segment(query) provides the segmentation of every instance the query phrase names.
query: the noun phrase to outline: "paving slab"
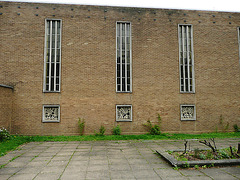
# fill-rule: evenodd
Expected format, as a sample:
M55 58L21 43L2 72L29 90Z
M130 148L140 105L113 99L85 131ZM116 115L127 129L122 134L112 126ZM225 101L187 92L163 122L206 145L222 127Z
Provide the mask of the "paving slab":
M131 168L129 164L117 164L115 165L109 165L111 171L116 171L114 170L123 171L128 171L126 170L131 171Z
M208 168L210 169L205 169L199 170L208 176L214 179L223 180L234 180L239 179L233 174L229 174L225 172L220 168ZM240 171L240 168L239 169Z
M16 162L18 161L11 161L13 162L9 163L5 166L4 165L5 168L14 167L25 167L28 163L29 162L22 161Z
M41 172L41 168L35 167L25 167L23 168L16 173L21 174L27 174L32 173L37 174Z
M0 177L3 175L12 175L18 172L23 168L21 167L16 167L18 168L14 167L3 167L5 168L1 168L0 171Z
M221 169L221 170L230 174L234 174L234 176L240 179L240 168L238 167L224 167L222 168Z
M81 172L71 173L65 172L67 173L63 173L61 177L58 179L65 180L85 180L86 178L86 172Z
M108 170L106 171L93 171L95 172L91 171L88 171L86 175L86 179L102 179L106 180L109 179L110 180L110 174Z
M156 170L150 169L141 169L139 170L135 170L133 171L133 175L134 175L136 179L160 179L160 176L154 171Z
M64 171L64 173L73 173L74 174L76 172L86 172L88 168L88 166L87 165L81 166L69 165L69 167L68 165Z
M160 177L164 179L169 178L175 177L173 178L183 177L183 176L179 171L175 170L174 170L171 168L162 168L160 169L155 169L155 171Z
M213 179L207 176L192 176L187 178L190 180L211 180Z
M35 180L57 180L60 176L60 174L58 173L41 173L37 175L34 179Z
M29 179L34 180L58 180L105 179L109 179L113 180L118 179L152 179L185 179L194 180L199 179L203 180L214 179L240 179L240 166L230 167L217 167L197 170L193 169L183 169L175 170L164 160L155 153L155 150L159 149L163 150L184 149L183 140L130 140L128 141L118 141L64 142L33 142L20 146L17 150L13 151L2 157L0 157L0 165L4 165L0 170L0 180L17 179L25 180ZM217 146L228 147L229 145L236 146L239 141L238 137L229 139L222 139L216 140ZM191 147L197 147L197 141L191 140Z
M131 169L134 171L147 170L149 169L150 170L154 169L153 168L151 165L147 164L133 164L135 165L131 165Z
M134 172L129 171L131 172L127 171L113 171L109 172L111 173L111 179L117 180L118 179L125 179L129 180L130 179L134 179L135 180L136 179L133 173Z
M18 174L18 173L13 175L8 179L11 180L30 180L35 179L33 178L37 175L34 173L20 174Z
M40 168L45 167L48 163L50 161L46 161L42 160L43 161L38 160L40 161L34 161L30 162L24 166L22 167L35 167ZM11 164L10 162L9 164Z

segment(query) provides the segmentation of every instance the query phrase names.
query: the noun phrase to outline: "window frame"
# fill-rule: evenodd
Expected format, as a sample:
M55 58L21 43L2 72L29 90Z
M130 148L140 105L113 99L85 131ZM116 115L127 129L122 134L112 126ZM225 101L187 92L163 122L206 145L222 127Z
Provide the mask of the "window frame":
M119 93L132 93L132 29L131 27L132 25L130 21L116 21L116 92ZM130 89L128 92L127 87L128 84L126 83L125 86L126 90L124 92L122 89L122 71L120 71L120 82L121 80L120 84L121 88L120 89L122 90L118 90L118 85L117 81L118 77L117 72L117 64L118 52L117 54L118 48L118 43L117 39L118 35L118 27L117 29L118 23L123 24L123 23L131 25L130 26L130 30L129 34L131 35L129 35L130 41L130 50L129 48L130 56ZM126 73L125 71L126 78L125 82L128 82L127 81L127 63L125 63L125 67L126 71L125 69ZM120 62L120 68L122 64L122 63L121 59ZM125 52L125 57L127 56ZM120 46L122 45L120 42ZM125 58L126 60L124 61L127 61L127 59ZM125 37L126 39L126 36ZM126 53L126 50L125 51Z
M124 104L123 105L119 104L117 105L116 106L116 122L132 122L133 117L132 112L132 105L128 105ZM130 107L131 109L130 114L131 112L130 116L130 119L118 119L118 107Z
M45 31L44 48L44 73L43 88L43 92L46 93L57 93L61 92L61 50L62 32L62 20L60 19L51 19L47 18L46 20L45 18ZM59 56L59 90L56 90L56 73L55 74L54 83L54 88L55 90L47 90L46 87L47 68L47 22L50 21L60 21L60 29L59 33L60 37L59 48L60 49ZM56 60L55 59L55 65L54 63L55 69L55 73L56 72ZM55 52L56 54L56 49L58 48L55 48ZM48 88L50 89L50 87ZM57 34L56 35L57 37ZM51 38L52 40L52 37ZM50 83L50 80L49 81Z
M239 51L239 66L240 64L240 26L238 27L237 28L238 35L238 39Z
M42 122L45 123L59 123L60 121L60 105L43 105L42 114ZM58 120L45 120L45 108L58 108Z
M194 57L193 36L193 25L191 24L178 24L178 39L179 55L179 81L180 89L180 93L195 93L195 79L194 62ZM180 28L183 26L191 26L191 40L190 38L191 43L191 47L192 67L192 91L190 91L190 85L188 82L188 91L185 90L186 89L185 80L185 69L183 72L183 84L184 90L182 90L181 88L182 84L181 79L181 49L180 44L181 40L180 35ZM189 56L187 55L188 65L187 63L188 69L188 80L190 83L190 80L189 75L190 77L189 68ZM188 54L189 51L186 51L186 54ZM188 41L188 39L185 40ZM182 45L183 47L183 42ZM184 60L184 57L183 58Z
M181 121L196 121L196 106L193 104L181 104L180 107L180 117ZM184 117L182 115L182 108L187 106L188 107L193 107L194 109L194 117L191 119L184 119Z

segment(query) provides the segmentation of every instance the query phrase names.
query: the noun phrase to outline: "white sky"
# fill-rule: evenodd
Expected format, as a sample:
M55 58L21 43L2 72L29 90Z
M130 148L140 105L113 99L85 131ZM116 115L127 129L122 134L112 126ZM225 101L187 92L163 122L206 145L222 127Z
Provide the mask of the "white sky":
M30 2L51 3L58 3L69 4L90 5L115 6L137 7L155 8L176 9L180 9L201 10L223 11L237 12L240 12L240 0L0 0L1 1L7 1L26 2Z

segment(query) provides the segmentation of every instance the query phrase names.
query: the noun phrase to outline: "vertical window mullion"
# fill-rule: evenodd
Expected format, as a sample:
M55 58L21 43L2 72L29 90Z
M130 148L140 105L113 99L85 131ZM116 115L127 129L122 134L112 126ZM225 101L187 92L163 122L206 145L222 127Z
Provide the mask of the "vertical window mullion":
M127 71L127 60L128 62L127 57L127 22L125 25L125 36L124 34L125 38L124 36L125 40L125 89L127 92L127 78L128 80Z
M195 81L194 66L194 56L193 51L194 53L193 48L193 29L191 25L191 40L190 38L191 42L191 59L192 73L191 71L192 75L191 73L192 77L192 91L195 92Z
M51 91L51 70L52 56L52 21L50 21L50 38L49 42L50 40L49 53L49 75L48 73L49 77L49 86L48 91Z
M118 72L117 74L118 70L118 23L116 23L116 63L115 61L116 65L116 73L115 71L116 75L116 80L115 78L116 82L116 91L118 91Z
M183 61L183 83L184 91L186 91L185 75L185 56L184 41L184 37L185 39L184 32L184 26L182 26L182 51L183 55L182 53Z
M130 91L132 91L132 40L131 37L132 39L131 34L132 34L131 29L131 23L129 23L129 33L130 47L129 51L130 55Z
M61 85L61 45L62 31L62 23L63 22L59 21L59 29L60 27L59 32L59 38L60 36L59 41L59 77L58 75L59 82L58 91L60 91Z
M49 48L48 43L50 36L48 33L48 31L50 27L50 22L46 21L45 22L45 46L44 59L45 57L44 62L44 83L43 90L48 90L48 88L47 88L49 84L47 82L48 76L47 71L48 73L49 63Z
M55 45L55 49L53 50L55 50L54 65L54 91L56 91L56 71L57 67L56 69L57 61L56 63L57 59L57 21L53 22L55 23L55 43L54 41Z
M187 71L188 75L188 80L187 78L188 84L188 91L190 91L190 75L189 60L189 51L190 53L189 49L188 45L189 47L188 40L189 42L189 37L188 32L189 34L189 28L190 26L185 27L187 28L186 31L186 38L187 46L186 44L187 50L186 48L187 60L187 69L188 73Z
M238 37L239 51L239 66L240 64L240 27L237 28L238 32Z
M122 23L120 23L120 28L119 26L120 30L120 38L119 36L120 42L120 91L122 91Z
M179 24L178 28L179 44L179 67L180 83L180 91L183 91L182 86L183 88L183 82L182 84L183 80L182 72L183 62L183 57L182 42L182 28Z

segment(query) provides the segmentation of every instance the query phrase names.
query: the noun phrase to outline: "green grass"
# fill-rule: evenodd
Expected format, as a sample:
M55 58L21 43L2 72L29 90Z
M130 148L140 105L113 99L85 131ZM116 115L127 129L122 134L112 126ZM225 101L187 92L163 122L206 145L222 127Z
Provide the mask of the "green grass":
M232 133L214 133L192 134L170 134L166 133L159 135L151 135L147 134L139 135L115 135L97 136L93 135L75 136L11 136L10 140L5 141L0 143L0 156L1 156L5 155L8 151L15 150L19 145L30 142L34 142L55 141L90 141L111 140L159 140L163 139L164 140L169 139L173 140L190 139L197 139L218 138L240 138L240 133L230 132Z
M19 146L25 143L30 142L31 142L31 138L30 137L18 136L11 136L10 140L5 140L7 141L0 142L0 156L4 156L8 151L14 150Z

